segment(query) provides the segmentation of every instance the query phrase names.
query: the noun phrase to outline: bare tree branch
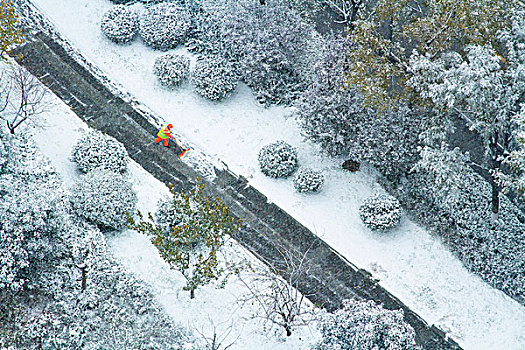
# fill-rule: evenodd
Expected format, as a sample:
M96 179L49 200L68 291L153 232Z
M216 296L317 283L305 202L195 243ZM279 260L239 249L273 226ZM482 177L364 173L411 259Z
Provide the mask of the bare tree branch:
M264 321L283 328L289 337L292 333L293 329L299 326L307 326L318 317L315 308L307 299L313 292L302 295L298 289L299 285L308 274L308 257L309 249L304 252L299 252L290 247L278 246L279 258L270 263L268 268L259 268L254 270L246 276L240 275L239 279L249 292L238 299L241 304L255 304L263 311L251 316L254 318L260 318Z
M8 128L13 135L16 128L26 121L30 121L40 114L46 111L47 104L43 102L47 92L44 86L30 73L24 68L18 65L12 65L7 74L9 82L8 86L2 88L2 93L6 90L6 97L2 96L0 103L0 119L6 121Z

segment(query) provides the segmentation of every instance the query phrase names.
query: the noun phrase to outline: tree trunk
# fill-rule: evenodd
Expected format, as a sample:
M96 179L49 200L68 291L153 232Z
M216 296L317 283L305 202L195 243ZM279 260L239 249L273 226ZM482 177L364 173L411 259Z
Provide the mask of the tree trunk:
M500 190L493 176L490 181L491 183L492 192L491 207L491 212L492 210L491 218L492 222L496 221L498 219L499 215L499 206L500 208L499 197Z
M259 0L260 5L265 5L266 4L266 0Z
M288 337L291 336L292 332L290 326L287 324L285 324L284 327L286 331L286 334Z
M498 135L496 134L491 140L489 145L490 149L490 168L491 172L490 183L492 192L491 201L491 221L493 222L497 220L499 216L500 200L499 196L501 189L496 180L494 172L500 169L501 165L501 161L499 161L500 152L498 146Z
M190 289L190 299L194 299L195 297L195 291L194 289Z
M82 275L81 289L82 291L86 290L87 284L87 268L85 267L81 269Z

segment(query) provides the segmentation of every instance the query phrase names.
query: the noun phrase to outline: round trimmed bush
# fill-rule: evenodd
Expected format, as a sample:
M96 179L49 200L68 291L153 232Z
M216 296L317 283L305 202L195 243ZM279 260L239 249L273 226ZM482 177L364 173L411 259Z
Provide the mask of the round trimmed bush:
M116 43L126 43L132 40L138 32L138 15L133 10L126 6L122 5L115 5L103 15L101 23L101 28L105 35L112 41Z
M343 308L333 313L325 314L320 321L319 328L322 335L322 341L313 348L317 350L352 349L357 350L421 350L415 340L415 330L405 321L403 310L387 310L371 301L343 300Z
M366 199L361 206L359 210L361 219L367 227L373 230L388 230L398 225L400 221L402 210L399 201L395 198L389 195L385 195L377 194L379 195L374 195Z
M152 6L141 16L139 32L145 43L152 48L165 51L174 48L184 41L191 22L188 16L183 8L171 3L162 3Z
M298 170L293 179L293 184L295 188L298 192L318 192L322 187L324 183L324 176L321 172L311 169L302 167Z
M73 161L76 162L80 170L85 173L96 168L101 167L116 172L122 173L126 171L129 160L128 153L122 144L112 137L95 130L92 130L79 139L73 149L72 154Z
M155 60L154 67L154 73L158 78L162 85L169 87L175 87L181 84L184 80L188 78L189 74L189 70L190 62L189 58L181 55L167 54L159 57Z
M131 183L125 181L121 175L105 169L98 168L80 176L80 178L73 187L70 199L73 210L76 214L104 228L123 229L127 222L127 213L131 214L135 212L137 197L132 188Z
M295 171L298 165L297 158L297 153L294 147L283 141L279 139L279 141L269 144L261 148L259 152L258 159L259 166L261 170L265 175L276 178L281 177L288 177Z
M229 95L236 87L238 83L238 77L230 63L218 58L207 58L197 62L192 75L192 82L194 85L194 90L199 94L204 97L214 101L217 101L222 99Z

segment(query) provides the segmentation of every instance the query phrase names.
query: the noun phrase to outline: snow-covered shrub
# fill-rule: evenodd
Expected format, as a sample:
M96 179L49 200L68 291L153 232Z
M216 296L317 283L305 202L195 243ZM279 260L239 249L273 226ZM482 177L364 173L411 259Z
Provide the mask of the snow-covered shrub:
M216 101L220 100L229 95L236 87L238 82L238 78L231 64L222 59L215 57L210 57L197 62L191 78L195 91L202 96L211 100Z
M171 232L172 228L180 223L180 218L175 207L174 203L174 199L171 197L167 197L159 199L156 210L154 216L155 221L162 230L165 235L167 235Z
M119 43L126 43L132 40L138 32L138 15L133 10L126 6L122 5L115 5L103 15L101 23L101 29L108 38L114 42Z
M312 63L316 58L315 44L317 40L314 29L304 23L301 19L288 5L287 1L273 0L268 0L266 5L262 6L256 1L239 0L220 2L210 9L206 9L206 13L198 25L199 36L192 43L196 50L210 54L221 55L230 61L235 62L242 80L253 89L261 103L290 103L306 85L304 80L308 75Z
M361 163L366 162L372 165L390 181L397 182L401 176L407 173L418 159L419 136L424 127L425 116L413 114L409 108L401 105L397 111L390 111L385 115L379 115L364 105L362 96L358 88L345 84L345 61L350 43L345 39L337 38L328 42L323 51L322 59L314 66L315 77L296 104L298 111L298 119L304 134L307 138L318 144L331 155L343 155Z
M119 5L121 4L125 4L136 1L134 0L109 0L112 2Z
M161 83L165 86L170 87L174 87L180 85L182 81L188 78L189 72L190 61L188 57L180 55L168 54L159 57L155 60L154 67L154 73L158 78Z
M296 190L300 192L315 192L319 191L322 187L324 183L324 176L321 172L313 170L308 168L303 167L299 168L293 179L293 184Z
M414 350L419 349L415 341L415 333L413 328L409 324L404 321L404 316L402 310L391 311L387 310L371 301L366 302L364 301L345 300L343 303L343 308L332 314L328 314L321 319L320 330L323 338L321 342L316 346L316 350L350 349L355 350Z
M172 3L162 3L154 5L147 9L140 19L140 25L139 32L145 43L155 49L164 50L168 50L174 48L183 42L190 26L191 22L184 8Z
M398 225L400 221L402 210L399 201L395 198L389 195L377 194L367 198L359 208L360 217L366 226L373 230L386 230L394 227Z
M136 194L133 190L131 184L123 179L121 175L101 168L97 168L81 176L73 188L70 199L75 213L102 227L121 229L126 225L127 219L127 213L131 214L135 212L135 207L137 200Z
M122 173L126 171L129 158L126 150L122 144L112 137L95 130L93 130L79 138L72 151L72 158L82 172L87 172L100 167L113 171Z
M280 140L262 147L258 155L258 161L260 169L265 175L276 178L281 177L287 177L293 173L298 166L297 152L294 147L283 141Z

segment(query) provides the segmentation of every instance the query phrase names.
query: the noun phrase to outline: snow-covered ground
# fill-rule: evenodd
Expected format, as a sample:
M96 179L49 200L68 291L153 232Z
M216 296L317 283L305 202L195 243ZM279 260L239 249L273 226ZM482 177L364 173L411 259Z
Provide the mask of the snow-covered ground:
M175 321L192 330L197 339L201 333L210 338L215 330L224 347L233 342L232 350L260 349L275 350L289 350L306 349L321 337L315 323L308 327L297 328L290 337L286 337L284 331L276 327L269 332L265 330L260 320L253 320L251 315L260 314L260 310L254 305L241 305L238 301L247 290L238 279L232 278L224 289L218 289L211 285L196 290L196 299L190 300L189 292L181 290L185 284L184 277L178 272L170 269L160 256L157 250L146 236L131 230L124 230L107 237L109 246L117 260L147 284L165 310ZM31 132L38 146L59 173L67 187L72 186L80 174L75 163L70 160L72 147L80 136L88 130L88 126L81 120L57 97L52 93L48 95L50 103L37 128L30 128ZM138 196L138 209L145 213L155 211L157 200L170 194L168 188L132 160L125 176L131 182ZM233 250L238 256L257 264L254 257L238 245L234 245ZM68 137L64 137L64 130L68 130ZM0 70L6 65L0 62Z
M371 171L364 170L351 174L340 169L341 159L329 159L321 155L315 146L302 140L298 126L292 117L293 109L278 107L264 108L258 104L247 87L241 84L235 94L222 103L211 103L193 93L188 84L172 92L161 87L152 73L153 60L162 53L149 49L138 39L128 46L117 46L102 36L99 26L100 17L113 4L107 0L78 0L72 1L32 0L57 27L83 54L139 100L167 121L172 122L179 133L206 152L221 159L235 172L248 178L250 183L358 266L369 270L380 283L431 324L435 324L445 331L466 349L525 349L525 308L467 271L437 238L405 218L397 229L385 235L375 234L364 227L358 216L358 209L363 200L371 194L381 190ZM281 138L298 148L300 164L324 171L326 178L325 187L321 193L313 195L295 193L291 180L276 180L265 177L257 169L257 154L261 146ZM145 248L139 238L129 231L113 241L112 246L125 265L153 284L167 310L178 317L189 317L183 304L178 304L174 295L177 283L165 276L161 262ZM63 134L64 121L50 121L50 127L38 130L36 135L44 152L54 160L55 166L66 174L75 173L62 147L70 147L74 140L61 140L57 136ZM148 203L141 201L141 206L151 208L155 200L154 195L159 196L166 190L159 184L150 186L147 174L134 175L135 186L152 187L148 195ZM212 296L206 303L222 303L226 298ZM244 349L264 349L263 344L251 346ZM190 55L182 48L174 51ZM131 173L137 174L144 170L138 168ZM198 297L194 304L205 302ZM230 310L225 302L225 310Z

